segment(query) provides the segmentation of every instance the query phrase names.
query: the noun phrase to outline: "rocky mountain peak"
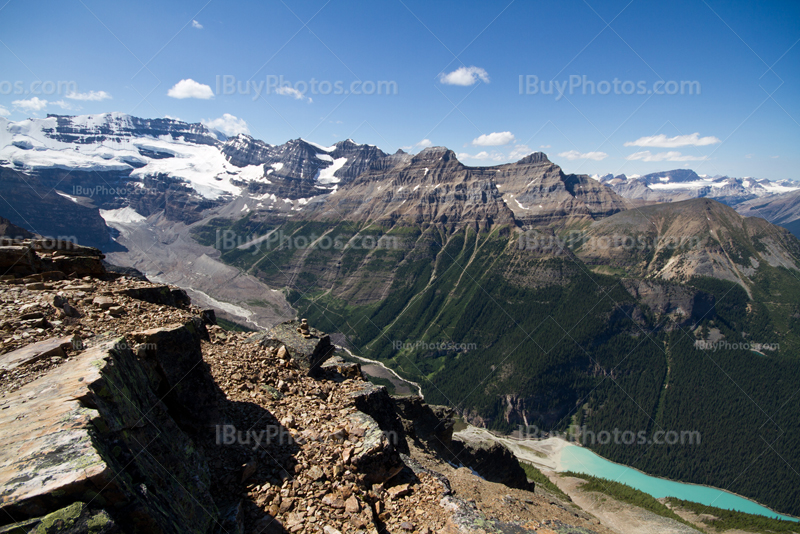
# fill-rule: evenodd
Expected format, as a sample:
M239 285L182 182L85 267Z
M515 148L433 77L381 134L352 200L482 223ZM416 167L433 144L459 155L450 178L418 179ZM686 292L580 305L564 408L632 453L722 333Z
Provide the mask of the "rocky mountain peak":
M517 161L517 164L540 164L544 163L549 164L551 163L546 154L542 152L535 152L528 155Z
M445 163L453 161L458 162L455 152L445 147L437 146L433 147L429 147L424 149L412 158L412 164L417 164L424 163L438 165L440 161Z

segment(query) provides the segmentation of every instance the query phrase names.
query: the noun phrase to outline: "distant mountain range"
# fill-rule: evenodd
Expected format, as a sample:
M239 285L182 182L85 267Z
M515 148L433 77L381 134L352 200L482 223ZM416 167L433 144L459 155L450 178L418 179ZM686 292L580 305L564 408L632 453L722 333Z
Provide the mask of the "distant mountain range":
M765 218L771 222L787 227L799 236L800 214L794 215L784 210L778 215L779 210L771 209L753 210L754 205L764 207L773 202L781 202L780 198L797 198L790 196L800 190L800 182L791 180L772 181L767 179L743 178L733 178L726 176L701 176L689 169L678 169L639 176L613 175L595 176L594 178L609 187L621 196L637 203L663 203L698 198L711 198L740 210L743 214Z

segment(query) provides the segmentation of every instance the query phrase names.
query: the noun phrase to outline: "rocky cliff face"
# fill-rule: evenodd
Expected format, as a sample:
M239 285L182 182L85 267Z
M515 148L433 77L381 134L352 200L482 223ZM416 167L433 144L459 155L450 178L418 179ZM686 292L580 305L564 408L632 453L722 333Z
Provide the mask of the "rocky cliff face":
M544 153L538 152L529 155L515 163L501 166L491 170L495 172L494 181L502 192L504 200L522 225L553 224L563 227L576 222L601 219L626 209L626 204L624 200L586 175L565 175L560 168L549 161Z
M80 204L64 196L58 194L35 177L0 166L0 181L3 185L3 194L5 207L2 211L12 223L42 236L64 239L73 239L85 245L105 248L113 245L109 230L97 210Z
M748 217L760 217L774 224L782 226L788 229L796 236L800 238L800 191L796 191L776 195L766 198L760 199L756 199L738 204L735 209L742 215Z
M796 269L800 252L797 242L787 230L774 226L759 218L742 216L729 207L709 199L698 199L676 203L648 206L624 212L595 223L588 228L580 246L575 249L575 254L589 265L608 264L638 276L652 276L666 280L685 281L694 276L704 276L733 281L748 289L761 264Z
M219 143L218 137L202 124L190 124L169 118L144 119L120 113L107 113L103 114L77 117L48 114L47 118L53 122L43 130L47 136L60 142L82 144L94 144L110 141L120 142L123 138L168 136L176 140L180 138L188 142L206 145L215 145Z
M469 225L482 232L492 227L506 225L527 227L555 223L563 227L581 221L599 219L625 209L625 201L587 176L565 175L541 153L532 154L516 163L494 167L466 167L456 159L455 153L442 147L431 147L410 158L400 154L376 161L370 169L355 181L333 194L321 208L323 219L337 216L360 221L376 220L385 225L402 224L436 224L453 230Z

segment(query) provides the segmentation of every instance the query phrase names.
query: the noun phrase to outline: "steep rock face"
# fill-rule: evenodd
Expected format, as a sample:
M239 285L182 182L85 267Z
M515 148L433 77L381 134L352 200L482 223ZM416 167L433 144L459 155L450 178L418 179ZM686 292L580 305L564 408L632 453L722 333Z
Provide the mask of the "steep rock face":
M669 284L657 283L646 280L626 279L621 282L628 292L642 304L646 305L654 313L660 321L664 316L669 316L675 326L685 324L691 321L698 322L705 318L712 319L714 315L714 308L715 300L713 295L687 287Z
M468 443L453 438L454 418L454 411L448 407L427 405L419 396L394 397L394 402L407 436L411 438L420 446L427 446L438 452L441 456L454 465L467 466L479 473L484 479L511 487L521 489L534 490L534 484L527 481L527 476L513 453L501 444L494 442Z
M6 237L12 239L25 239L34 237L34 234L23 228L12 223L7 219L3 217L0 217L0 237Z
M505 201L519 222L524 225L551 224L567 225L575 221L600 219L626 209L624 200L594 180L584 175L565 175L559 167L549 161L544 153L538 152L529 155L515 163L486 169L486 172L494 171L494 181L502 193Z
M442 147L431 147L422 151L407 162L388 168L371 168L355 181L331 195L318 218L327 219L339 217L361 221L376 221L389 226L397 223L422 225L435 224L453 230L467 225L483 231L495 225L514 224L513 214L504 203L499 191L485 173L465 166L458 161L454 152Z
M176 426L165 407L152 393L148 381L124 338L110 342L111 349L99 346L84 352L64 365L60 371L22 387L8 401L1 417L7 440L0 457L0 507L13 518L35 517L75 501L95 502L95 494L124 524L152 532L209 532L214 522L215 506L208 492L210 482L205 461L193 448L188 438ZM163 476L160 466L169 466L171 476ZM148 491L142 492L139 484L146 484ZM129 475L118 476L125 468Z
M347 183L353 180L368 169L374 161L380 160L388 156L376 146L372 145L359 145L350 139L334 144L335 150L329 153L331 157L335 161L346 157L346 161L340 169L333 175L343 183Z
M370 166L372 162L387 156L380 149L372 145L359 145L349 139L335 144L331 147L325 147L300 139L291 140L282 145L273 146L245 135L240 135L230 139L221 147L221 151L230 163L239 167L250 165L263 165L264 172L263 179L251 181L247 185L249 192L255 194L271 194L283 198L295 199L311 197L326 193L333 189L333 184L350 182Z
M88 208L58 194L52 189L45 186L35 177L6 168L0 168L0 183L3 189L4 202L0 206L0 213L14 224L46 237L65 239L73 238L81 244L98 248L107 247L112 243L108 228L96 209Z
M697 199L683 202L650 206L624 212L594 223L587 230L581 245L575 249L576 255L590 265L604 264L619 268L632 275L657 277L667 280L686 280L694 276L705 276L738 282L747 290L750 278L756 274L761 264L797 269L800 256L800 246L788 231L772 225L762 219L742 217L731 208L710 199Z
M262 165L270 155L274 146L245 134L240 134L230 138L221 146L220 150L229 162L238 167L245 167L251 165Z
M182 138L186 141L198 144L215 145L219 143L218 139L208 128L201 124L189 124L169 118L145 119L119 113L104 113L104 114L75 117L48 114L48 119L54 119L53 126L45 131L48 137L66 143L89 144L107 141L119 141L123 138L138 137L156 137L169 136L173 139Z
M800 238L800 191L797 191L775 195L767 198L751 200L737 205L735 208L741 215L748 217L759 217L788 229L796 236Z
M623 199L587 176L565 175L541 153L534 153L516 163L492 167L467 167L460 163L452 151L441 147L431 147L412 157L402 153L375 161L364 174L329 197L325 205L316 210L323 212L322 219L338 216L361 221L374 220L386 224L436 224L452 230L467 225L485 231L494 225L536 225L556 223L560 225L605 217L627 208Z

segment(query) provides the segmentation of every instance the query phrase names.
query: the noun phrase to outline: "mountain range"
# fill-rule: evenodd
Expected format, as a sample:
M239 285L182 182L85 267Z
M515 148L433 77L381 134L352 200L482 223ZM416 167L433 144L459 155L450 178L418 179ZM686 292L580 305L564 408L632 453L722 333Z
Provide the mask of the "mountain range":
M52 116L13 123L0 118L0 216L33 233L74 236L79 242L102 247L111 262L138 269L155 281L174 283L229 318L264 327L299 314L357 353L376 359L421 385L429 402L449 405L471 423L508 432L523 424L558 430L577 424L595 432L615 428L653 433L664 429L697 430L704 438L698 447L628 447L613 443L594 446L605 457L663 476L727 488L789 513L800 514L800 489L784 466L800 460L800 405L784 403L800 380L800 241L789 231L798 220L792 182L701 177L686 169L634 178L567 174L539 151L512 163L489 167L465 167L447 147L429 147L416 154L392 153L348 140L326 147L299 138L274 146L245 135L230 137L201 125L166 119L147 120L113 113L79 117ZM742 447L741 435L757 435L764 439ZM740 465L756 466L744 478Z

